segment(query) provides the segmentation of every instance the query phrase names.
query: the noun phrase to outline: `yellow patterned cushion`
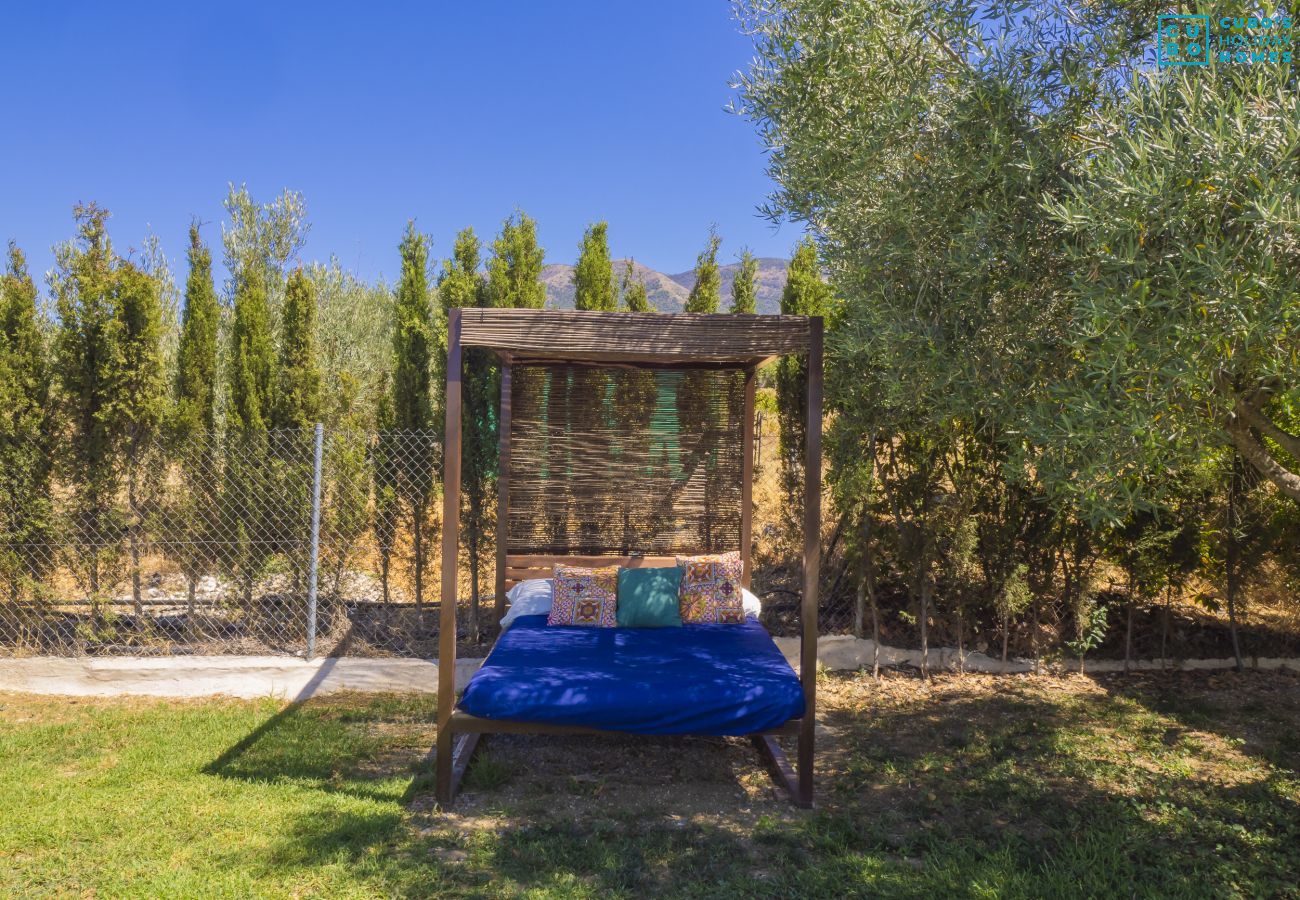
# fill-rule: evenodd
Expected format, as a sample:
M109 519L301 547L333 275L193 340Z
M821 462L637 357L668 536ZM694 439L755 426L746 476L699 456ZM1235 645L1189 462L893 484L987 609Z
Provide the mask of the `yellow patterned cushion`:
M554 596L547 624L599 627L616 627L618 566L589 568L558 564L554 566Z
M745 619L741 583L743 567L739 550L726 553L677 558L677 564L684 569L680 590L680 610L683 623L742 624Z

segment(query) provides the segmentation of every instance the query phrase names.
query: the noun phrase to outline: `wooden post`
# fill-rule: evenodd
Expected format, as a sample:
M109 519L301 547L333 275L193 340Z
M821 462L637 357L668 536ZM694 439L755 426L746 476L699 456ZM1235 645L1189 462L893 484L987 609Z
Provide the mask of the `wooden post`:
M498 631L505 612L506 559L508 546L509 480L511 441L512 389L512 376L513 364L508 356L503 356L501 367L501 382L500 405L498 420L499 428L498 494L496 540L495 622Z
M749 366L745 370L744 399L742 421L742 480L740 524L740 549L743 566L742 583L747 589L751 585L752 558L752 496L754 465L754 427L756 376L757 366Z
M821 463L823 322L821 317L811 317L810 322L809 347L807 357L807 409L804 502L804 563L801 634L800 674L805 703L805 713L801 723L798 745L799 804L811 806L813 798L813 774L816 698L818 620L818 593L820 550L821 504Z
M445 405L445 435L443 461L444 499L442 543L440 616L439 621L437 769L437 801L445 807L451 802L453 788L451 715L455 704L455 674L456 670L458 545L461 472L462 394L461 309L455 308L449 310L446 400Z

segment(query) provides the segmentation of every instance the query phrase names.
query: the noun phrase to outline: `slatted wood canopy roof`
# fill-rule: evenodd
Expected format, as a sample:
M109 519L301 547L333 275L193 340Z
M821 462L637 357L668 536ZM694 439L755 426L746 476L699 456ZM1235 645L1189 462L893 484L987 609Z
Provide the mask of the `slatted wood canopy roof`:
M491 349L504 358L523 360L623 363L688 367L700 365L743 368L780 355L808 353L813 319L796 316L627 313L547 310L467 308L460 310L460 345Z
M495 607L498 623L505 610L505 588L524 577L547 577L553 563L657 565L685 553L740 549L747 586L750 572L756 368L767 359L790 355L804 357L807 370L803 587L800 670L807 713L774 733L798 735L797 776L770 733L752 736L775 778L804 806L812 801L821 479L822 319L797 316L674 314L510 309L458 308L449 313L439 665L438 797L449 804L480 733L558 730L526 723L477 720L454 709L462 430L462 348L483 348L500 358L498 528ZM453 752L453 735L462 735Z

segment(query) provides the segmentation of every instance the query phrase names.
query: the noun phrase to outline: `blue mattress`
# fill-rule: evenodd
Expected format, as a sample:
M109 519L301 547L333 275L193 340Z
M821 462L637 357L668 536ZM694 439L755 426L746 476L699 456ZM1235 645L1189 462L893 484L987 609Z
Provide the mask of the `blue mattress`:
M522 616L503 634L464 692L458 708L476 717L587 727L626 733L740 735L770 729L804 713L804 703L800 681L762 625L752 618L742 625L690 625L660 628L601 628L546 625L546 615Z

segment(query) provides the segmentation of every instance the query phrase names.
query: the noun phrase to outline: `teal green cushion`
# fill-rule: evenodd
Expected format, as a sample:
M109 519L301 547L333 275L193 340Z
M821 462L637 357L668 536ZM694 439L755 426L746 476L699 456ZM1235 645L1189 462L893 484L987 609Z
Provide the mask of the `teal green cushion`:
M682 624L679 608L679 590L684 571L681 567L621 569L618 574L616 622L619 627L659 627L678 626Z

